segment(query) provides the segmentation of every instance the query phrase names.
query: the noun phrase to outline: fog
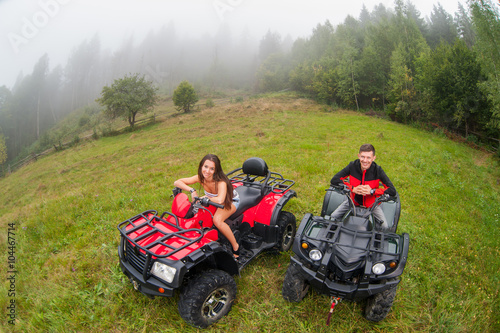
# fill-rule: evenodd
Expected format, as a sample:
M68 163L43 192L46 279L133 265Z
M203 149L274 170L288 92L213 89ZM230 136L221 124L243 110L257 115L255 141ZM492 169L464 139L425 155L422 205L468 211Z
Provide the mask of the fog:
M222 31L229 34L233 43L243 38L251 39L256 44L269 31L278 33L283 39L309 36L315 26L328 20L334 25L341 23L349 14L357 18L364 4L368 10L381 3L390 8L394 8L394 0L354 0L348 1L324 0L300 1L296 0L278 1L250 0L120 0L31 0L27 1L11 0L0 0L0 86L5 85L11 89L20 73L27 75L31 74L35 65L45 53L48 57L50 70L54 69L57 65L66 66L68 59L85 40L90 41L97 36L100 43L100 52L112 54L129 42L140 44L147 36L158 32L166 27L174 28L177 39L201 43L208 36L213 37ZM437 1L431 0L417 1L415 5L424 18L429 15ZM447 0L439 2L450 13L455 13L459 1ZM214 57L214 51L210 52L206 57ZM194 62L200 61L192 57Z

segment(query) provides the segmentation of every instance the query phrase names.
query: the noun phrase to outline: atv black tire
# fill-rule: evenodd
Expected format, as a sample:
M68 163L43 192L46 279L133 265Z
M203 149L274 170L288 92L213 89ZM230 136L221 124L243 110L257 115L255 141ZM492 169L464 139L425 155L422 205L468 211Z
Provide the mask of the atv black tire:
M388 314L391 309L393 302L395 298L397 289L397 285L393 285L388 289L380 293L373 295L368 298L366 302L365 313L365 318L371 321L378 322L384 319Z
M285 252L289 250L292 246L296 231L296 219L294 215L290 212L282 211L278 218L278 224L280 227L280 238L278 241L278 250L281 252Z
M290 264L286 272L283 284L282 291L282 295L284 299L290 302L300 302L306 295L310 287L306 280L300 276L300 268L294 264Z
M237 293L237 287L235 281L232 276L225 272L220 270L209 270L190 280L186 287L181 292L178 308L181 317L188 323L196 327L205 328L218 321L229 312Z

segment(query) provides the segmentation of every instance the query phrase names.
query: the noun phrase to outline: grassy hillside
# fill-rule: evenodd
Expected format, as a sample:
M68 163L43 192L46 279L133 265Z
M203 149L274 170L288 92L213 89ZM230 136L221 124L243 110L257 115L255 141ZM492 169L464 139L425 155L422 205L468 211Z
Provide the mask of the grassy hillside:
M135 291L120 270L117 255L119 236L116 224L146 209L170 210L172 182L177 178L195 174L198 161L208 152L218 154L226 172L241 166L246 157L261 156L272 170L296 181L297 198L290 201L286 209L296 215L298 222L306 212L319 214L324 193L332 175L356 157L360 144L370 142L377 148L377 160L391 178L401 196L402 212L398 232L408 232L411 238L409 259L391 314L381 323L368 322L362 316L363 305L346 301L336 307L330 326L326 326L330 298L312 292L300 303L288 303L281 298L281 287L291 252L278 255L264 254L237 277L238 295L230 315L205 331L210 332L237 331L265 331L288 332L292 327L301 332L385 331L462 332L494 332L500 330L499 299L500 271L500 172L498 162L483 153L433 134L399 124L347 111L331 111L310 101L287 95L279 95L220 106L187 114L168 116L166 120L135 132L84 143L42 159L0 180L0 221L1 266L5 276L9 270L7 245L9 224L15 227L15 297L9 296L11 281L4 279L0 286L0 304L4 311L13 299L16 306L16 324L12 327L2 315L0 331L45 332L195 332L178 316L177 297L150 299Z

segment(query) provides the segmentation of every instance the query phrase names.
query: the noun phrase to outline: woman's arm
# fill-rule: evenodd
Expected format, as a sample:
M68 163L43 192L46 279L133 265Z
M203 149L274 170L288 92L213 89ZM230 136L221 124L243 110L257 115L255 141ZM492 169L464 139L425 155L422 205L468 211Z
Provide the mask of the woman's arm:
M216 203L223 205L226 197L227 187L224 181L219 181L217 184L217 196L215 197L210 198L210 200Z
M198 175L196 175L191 177L178 179L179 180L174 181L174 186L186 191L191 192L192 198L193 200L194 198L197 190L190 186L191 185L197 183L199 183L199 179Z

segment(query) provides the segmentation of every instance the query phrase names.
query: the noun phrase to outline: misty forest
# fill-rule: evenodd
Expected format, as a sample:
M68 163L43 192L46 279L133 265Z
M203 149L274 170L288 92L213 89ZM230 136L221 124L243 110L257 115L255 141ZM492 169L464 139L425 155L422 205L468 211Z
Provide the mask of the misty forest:
M104 87L131 73L138 73L154 83L163 99L169 99L180 82L188 80L202 98L218 98L230 90L254 94L290 90L329 106L380 114L399 122L458 133L467 140L488 143L496 150L500 136L500 33L499 6L490 0L471 0L454 14L446 12L440 4L435 5L429 17L423 18L413 3L396 0L392 9L379 4L371 11L364 7L357 18L349 16L341 24L334 26L328 21L319 23L306 38L295 39L270 31L256 40L248 31L235 36L229 28L222 26L216 35L189 39L179 37L174 24L166 22L160 30L150 32L143 40L125 39L117 50L109 51L101 44L99 35L83 41L72 51L65 66L52 67L48 54L41 56L30 74L20 73L13 88L0 87L0 163L5 171L7 166L31 154L45 150L74 135L70 126L59 126L57 131L51 129L76 110L81 113L79 126L97 126L102 117L96 117L102 112L96 101Z

